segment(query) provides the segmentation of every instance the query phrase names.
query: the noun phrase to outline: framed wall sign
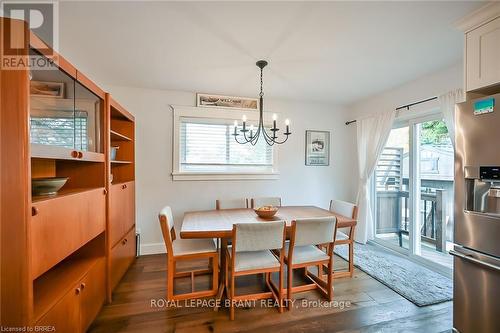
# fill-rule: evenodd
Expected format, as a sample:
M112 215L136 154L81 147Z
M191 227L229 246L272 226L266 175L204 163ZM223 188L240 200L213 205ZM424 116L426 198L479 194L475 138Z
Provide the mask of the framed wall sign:
M326 131L306 130L305 160L305 164L309 166L329 166L330 141L330 132Z
M197 93L197 103L196 103L198 107L208 107L229 108L233 108L254 110L258 110L258 99L254 98L242 97L227 96Z

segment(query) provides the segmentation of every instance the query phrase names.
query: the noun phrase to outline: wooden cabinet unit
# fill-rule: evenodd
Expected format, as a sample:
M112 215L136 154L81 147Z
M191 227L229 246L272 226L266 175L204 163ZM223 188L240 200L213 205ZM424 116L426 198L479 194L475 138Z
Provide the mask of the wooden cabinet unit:
M25 45L13 56L22 58L27 65L29 57L49 58L55 62L53 68L5 68L0 61L0 174L1 178L0 209L0 327L20 327L37 325L54 326L57 332L85 332L100 310L105 300L111 298L111 280L117 284L135 257L135 138L134 117L88 78L57 53L47 51L44 42L31 32L24 21L0 18L1 27L10 29L9 39L0 38L3 48L15 38L16 45ZM55 194L41 195L32 188L32 179L67 177L66 183ZM118 160L110 161L110 146L119 146Z
M115 159L110 159L109 169L110 175L108 202L108 250L109 254L108 279L108 301L111 301L113 290L135 257L136 252L135 229L135 128L134 117L107 94L106 103L109 109L109 137L110 147L117 148Z

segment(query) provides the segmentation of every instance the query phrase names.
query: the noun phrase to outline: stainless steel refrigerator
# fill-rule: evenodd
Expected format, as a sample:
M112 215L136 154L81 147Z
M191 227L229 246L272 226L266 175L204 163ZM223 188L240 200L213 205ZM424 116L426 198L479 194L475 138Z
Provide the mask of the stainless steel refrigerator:
M500 332L500 94L460 103L455 114L455 135L456 139L455 156L455 213L454 237L456 245L451 253L454 257L454 281L453 322L454 330L463 333L473 333Z

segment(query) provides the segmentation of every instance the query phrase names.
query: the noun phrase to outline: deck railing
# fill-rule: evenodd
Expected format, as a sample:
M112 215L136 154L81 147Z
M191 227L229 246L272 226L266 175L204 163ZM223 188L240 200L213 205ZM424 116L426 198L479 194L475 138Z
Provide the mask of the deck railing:
M400 246L402 246L402 235L409 233L410 222L409 215L409 180L403 176L403 161L404 153L403 148L391 147L385 147L377 163L375 174L375 181L377 196L377 234L394 233L398 234ZM446 235L446 212L450 199L446 190L441 188L449 188L449 181L439 180L423 180L421 186L426 188L421 192L420 213L421 224L420 228L421 240L435 245L438 251L445 251Z
M434 192L426 191L421 192L420 217L421 224L420 228L421 240L435 245L438 251L445 251L446 233L446 197L446 190L438 189L434 189ZM402 247L402 235L409 233L409 191L377 191L377 234L390 233L394 233L398 234L400 245Z

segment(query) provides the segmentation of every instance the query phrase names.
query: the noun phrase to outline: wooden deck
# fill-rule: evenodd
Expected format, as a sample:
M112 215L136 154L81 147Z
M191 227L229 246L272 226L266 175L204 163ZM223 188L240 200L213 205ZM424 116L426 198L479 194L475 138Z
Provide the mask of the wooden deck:
M354 278L342 278L334 281L334 302L331 306L314 306L314 301L324 301L315 290L295 295L297 300L294 309L281 314L274 308L259 305L255 308L236 308L236 320L230 322L227 309L221 309L218 313L207 307L185 307L185 303L181 302L182 307L151 307L151 300L155 300L164 299L166 294L166 255L151 255L138 258L119 284L113 296L113 302L105 306L91 327L90 332L232 332L355 332L377 332L381 331L394 332L449 332L452 326L452 303L448 302L431 306L419 308L379 282L356 268ZM239 278L237 292L250 292L264 285L263 278L258 275ZM190 288L189 278L178 282L178 290ZM208 278L200 277L200 285L209 284ZM336 266L345 267L343 260L337 259ZM303 276L299 273L294 278L298 284Z

